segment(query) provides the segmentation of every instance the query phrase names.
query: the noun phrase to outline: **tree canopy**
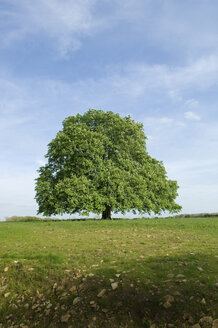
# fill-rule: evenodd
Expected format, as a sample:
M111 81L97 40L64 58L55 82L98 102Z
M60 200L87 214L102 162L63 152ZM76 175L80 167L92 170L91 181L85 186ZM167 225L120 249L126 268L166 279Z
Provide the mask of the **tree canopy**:
M134 121L128 116L123 118L111 111L105 112L101 110L89 110L85 114L67 117L63 122L63 128L49 144L46 156L48 163L38 169L39 176L36 180L36 200L39 207L38 212L47 215L82 213L102 213L102 219L111 218L111 212L124 213L129 211L152 214L159 214L167 209L170 213L177 212L182 208L175 202L178 187L177 182L168 179L163 163L149 156L146 150L146 137L143 130L143 124Z

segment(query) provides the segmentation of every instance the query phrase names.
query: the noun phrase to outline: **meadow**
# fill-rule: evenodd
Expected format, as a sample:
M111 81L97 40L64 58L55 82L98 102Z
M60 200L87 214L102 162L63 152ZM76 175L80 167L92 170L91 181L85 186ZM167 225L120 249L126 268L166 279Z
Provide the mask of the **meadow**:
M200 327L212 327L212 321L218 318L217 304L218 294L218 255L217 251L218 217L208 218L183 218L120 220L53 221L23 222L0 222L0 327L29 328L33 327L48 328L62 327L73 328L109 328L126 327L130 328L147 327L191 327L200 321ZM203 325L208 321L208 326Z

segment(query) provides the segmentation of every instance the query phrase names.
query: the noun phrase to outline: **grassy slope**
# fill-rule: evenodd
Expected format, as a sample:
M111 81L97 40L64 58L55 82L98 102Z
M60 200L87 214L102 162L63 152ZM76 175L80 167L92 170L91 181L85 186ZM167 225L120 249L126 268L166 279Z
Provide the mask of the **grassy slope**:
M205 315L210 315L214 318L218 317L216 312L217 286L216 275L218 271L217 260L217 242L218 218L196 219L125 220L107 221L61 222L5 222L0 224L0 322L3 327L23 327L19 324L29 327L102 327L150 327L153 322L159 327L165 327L166 322L179 327L190 327ZM110 279L118 283L118 287L113 291ZM104 289L103 296L98 298L98 293Z

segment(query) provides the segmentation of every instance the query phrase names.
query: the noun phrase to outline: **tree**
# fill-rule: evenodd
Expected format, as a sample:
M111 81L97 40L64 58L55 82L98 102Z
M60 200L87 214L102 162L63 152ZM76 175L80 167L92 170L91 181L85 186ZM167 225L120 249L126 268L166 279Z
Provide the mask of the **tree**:
M67 117L63 122L63 129L58 132L56 136L48 145L47 164L39 168L39 176L36 180L36 200L39 206L38 213L48 215L80 213L85 214L92 212L98 214L102 213L102 219L111 219L111 212L119 212L124 213L131 210L135 213L153 213L158 214L167 209L170 213L177 212L182 208L174 201L177 196L178 185L176 181L168 180L162 162L150 157L147 152L145 143L146 137L143 130L143 124L133 121L129 116L121 118L119 114L115 114L111 111L105 112L101 110L89 110L86 114Z

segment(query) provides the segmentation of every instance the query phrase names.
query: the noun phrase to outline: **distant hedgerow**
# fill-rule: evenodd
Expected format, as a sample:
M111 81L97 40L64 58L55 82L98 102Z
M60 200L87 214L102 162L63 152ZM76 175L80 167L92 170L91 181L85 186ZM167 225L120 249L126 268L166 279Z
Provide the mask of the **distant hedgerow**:
M10 216L12 217L7 217L6 220L8 222L25 222L40 221L55 220L51 218L43 218L32 216Z

